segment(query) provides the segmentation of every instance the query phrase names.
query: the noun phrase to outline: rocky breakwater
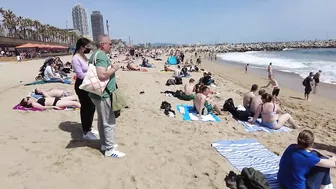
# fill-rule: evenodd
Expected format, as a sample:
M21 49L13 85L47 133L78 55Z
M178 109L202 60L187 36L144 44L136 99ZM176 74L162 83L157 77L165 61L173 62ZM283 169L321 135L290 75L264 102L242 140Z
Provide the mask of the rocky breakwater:
M336 48L336 41L334 40L326 40L322 41L306 41L284 42L271 42L265 43L267 42L253 43L245 43L235 44L217 45L213 50L218 53L235 52L257 51L281 51L285 49L296 48Z

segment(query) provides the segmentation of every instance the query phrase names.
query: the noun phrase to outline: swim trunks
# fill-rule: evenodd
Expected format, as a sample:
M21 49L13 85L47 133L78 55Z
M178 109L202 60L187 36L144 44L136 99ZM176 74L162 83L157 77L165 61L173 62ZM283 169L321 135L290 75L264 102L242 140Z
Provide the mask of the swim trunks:
M272 92L272 95L277 97L279 95L280 89L278 88L274 88Z
M194 94L187 95L183 92L180 98L182 100L189 101L195 99L195 98Z
M213 112L213 108L212 105L207 102L205 102L204 106L205 106L202 110L201 114L203 115L207 115L212 112Z

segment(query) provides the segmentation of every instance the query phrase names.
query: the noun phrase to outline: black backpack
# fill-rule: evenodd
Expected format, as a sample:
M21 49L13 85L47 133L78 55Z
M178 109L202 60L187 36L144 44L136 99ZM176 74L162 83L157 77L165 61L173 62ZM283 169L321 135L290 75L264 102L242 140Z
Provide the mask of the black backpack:
M171 104L166 101L163 101L161 104L160 109L165 109L163 110L170 109L171 109Z
M231 113L235 111L235 106L232 98L230 98L226 100L223 106L223 111L229 111Z
M268 182L264 174L259 171L254 169L255 168L244 168L241 173L244 179L244 185L249 189L270 189L269 183Z
M234 109L236 110L232 112L232 114L234 118L239 120L242 121L248 121L249 115L250 115L248 111L237 110L237 108Z
M175 77L175 84L178 85L183 84L182 78L180 77Z

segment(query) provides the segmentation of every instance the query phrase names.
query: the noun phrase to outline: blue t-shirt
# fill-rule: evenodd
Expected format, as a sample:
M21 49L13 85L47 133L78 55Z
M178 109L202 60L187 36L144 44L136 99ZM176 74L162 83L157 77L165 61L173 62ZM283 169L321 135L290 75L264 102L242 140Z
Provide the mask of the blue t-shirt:
M285 151L281 158L279 166L278 179L279 183L283 185L288 189L305 189L306 187L306 175L308 174L312 167L314 167L320 160L320 158L310 153L303 149L298 147L296 144L291 144Z

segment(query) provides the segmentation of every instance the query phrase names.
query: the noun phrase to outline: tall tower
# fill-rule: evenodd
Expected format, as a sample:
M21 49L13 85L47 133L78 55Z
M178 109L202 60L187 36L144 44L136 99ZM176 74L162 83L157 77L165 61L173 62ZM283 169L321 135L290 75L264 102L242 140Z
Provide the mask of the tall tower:
M72 9L72 16L73 24L73 28L79 31L81 35L86 36L89 34L88 25L87 11L86 10L81 4L76 4Z
M97 37L102 34L104 34L104 24L103 17L100 12L101 11L93 11L91 15L91 20L92 30L93 40L96 41L97 41Z

